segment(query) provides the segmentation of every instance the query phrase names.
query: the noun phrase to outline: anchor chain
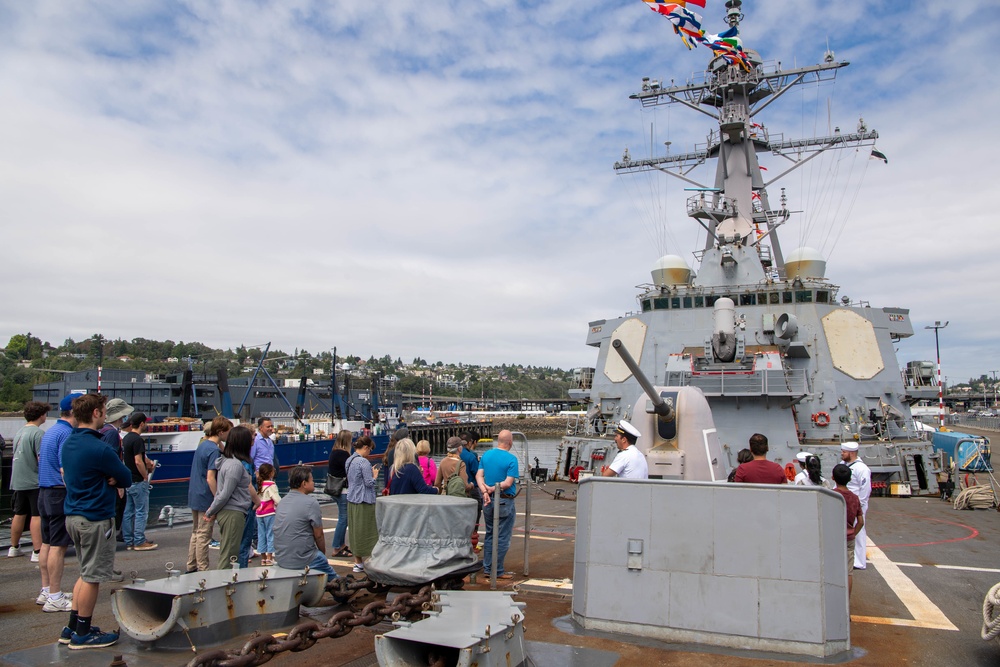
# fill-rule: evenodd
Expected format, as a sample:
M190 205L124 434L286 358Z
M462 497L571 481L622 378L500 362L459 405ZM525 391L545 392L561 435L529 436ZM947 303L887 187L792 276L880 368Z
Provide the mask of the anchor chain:
M385 599L369 602L360 612L340 611L322 624L312 620L304 620L295 626L284 636L264 635L255 632L239 650L226 651L221 649L212 650L196 655L186 667L253 667L264 664L277 654L287 651L301 651L312 647L319 639L343 637L359 626L373 626L387 618L398 619L409 615L416 611L429 609L435 587L428 584L415 593L407 592L399 595L390 603ZM357 582L348 581L343 583L334 582L331 587L342 593L349 590L356 591L373 587L374 582L363 581Z

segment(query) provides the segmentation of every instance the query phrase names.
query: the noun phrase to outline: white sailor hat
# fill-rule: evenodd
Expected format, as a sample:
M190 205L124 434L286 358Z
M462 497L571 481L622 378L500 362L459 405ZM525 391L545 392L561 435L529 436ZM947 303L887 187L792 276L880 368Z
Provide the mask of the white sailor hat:
M635 427L625 420L620 420L616 432L622 435L629 435L636 439L641 438L641 433Z
M806 460L813 454L804 451L796 454L796 458L800 463L805 464Z
M858 443L854 442L843 442L841 445L841 449L844 451L858 451L859 447L858 448Z

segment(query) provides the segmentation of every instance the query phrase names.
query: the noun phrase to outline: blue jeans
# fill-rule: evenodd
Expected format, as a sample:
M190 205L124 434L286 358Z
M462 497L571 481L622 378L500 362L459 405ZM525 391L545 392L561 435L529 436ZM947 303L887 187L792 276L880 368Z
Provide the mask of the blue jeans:
M275 517L272 513L272 515L256 518L257 525L258 547L258 551L262 553L274 554L274 541L273 528Z
M509 547L516 516L514 498L501 498L499 504L499 534L496 541L497 555L497 576L504 573L504 560ZM498 503L492 502L483 508L483 512L485 524L485 536L483 554L483 563L484 571L487 575L491 572L494 541L493 529L493 513Z
M147 542L145 532L148 517L150 486L148 482L142 481L133 483L126 491L126 504L123 519L122 529L124 540L127 546L138 546Z
M244 568L248 567L249 562L252 550L252 544L257 535L257 525L255 512L251 506L246 516L246 520L241 540L238 558L238 568Z
M348 508L347 495L346 490L336 499L338 510L338 518L332 545L333 550L338 550L344 546L346 538L346 534L348 526Z
M329 575L328 580L332 580L338 578L337 574L329 563L325 554L317 549L314 558L308 565L310 571L317 571L325 573Z

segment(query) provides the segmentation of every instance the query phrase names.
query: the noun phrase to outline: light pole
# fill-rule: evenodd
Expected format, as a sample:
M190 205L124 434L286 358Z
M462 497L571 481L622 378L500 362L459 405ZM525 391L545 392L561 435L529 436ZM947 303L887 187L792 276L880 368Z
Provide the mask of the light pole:
M944 427L944 414L943 391L941 380L941 361L939 343L939 330L944 328L950 323L946 320L943 324L937 320L933 326L925 326L925 329L933 329L935 334L935 342L937 361L937 373L939 396L939 427Z
M993 407L995 410L997 403L997 376L998 370L993 370L989 372L991 372L993 376L994 382L993 381L994 401Z

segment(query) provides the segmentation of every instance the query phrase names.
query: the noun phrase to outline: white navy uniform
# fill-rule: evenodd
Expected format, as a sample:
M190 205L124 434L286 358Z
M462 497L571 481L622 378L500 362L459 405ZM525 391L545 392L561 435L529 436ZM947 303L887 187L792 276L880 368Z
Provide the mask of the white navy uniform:
M862 512L866 519L865 526L855 534L855 569L866 569L866 555L867 537L866 533L867 521L866 517L869 500L871 493L871 472L868 466L858 458L849 464L851 471L851 479L847 485L848 489L857 495L860 501Z
M639 451L635 445L630 445L625 449L619 451L614 460L609 467L614 471L619 478L638 479L648 479L648 466L645 456Z

